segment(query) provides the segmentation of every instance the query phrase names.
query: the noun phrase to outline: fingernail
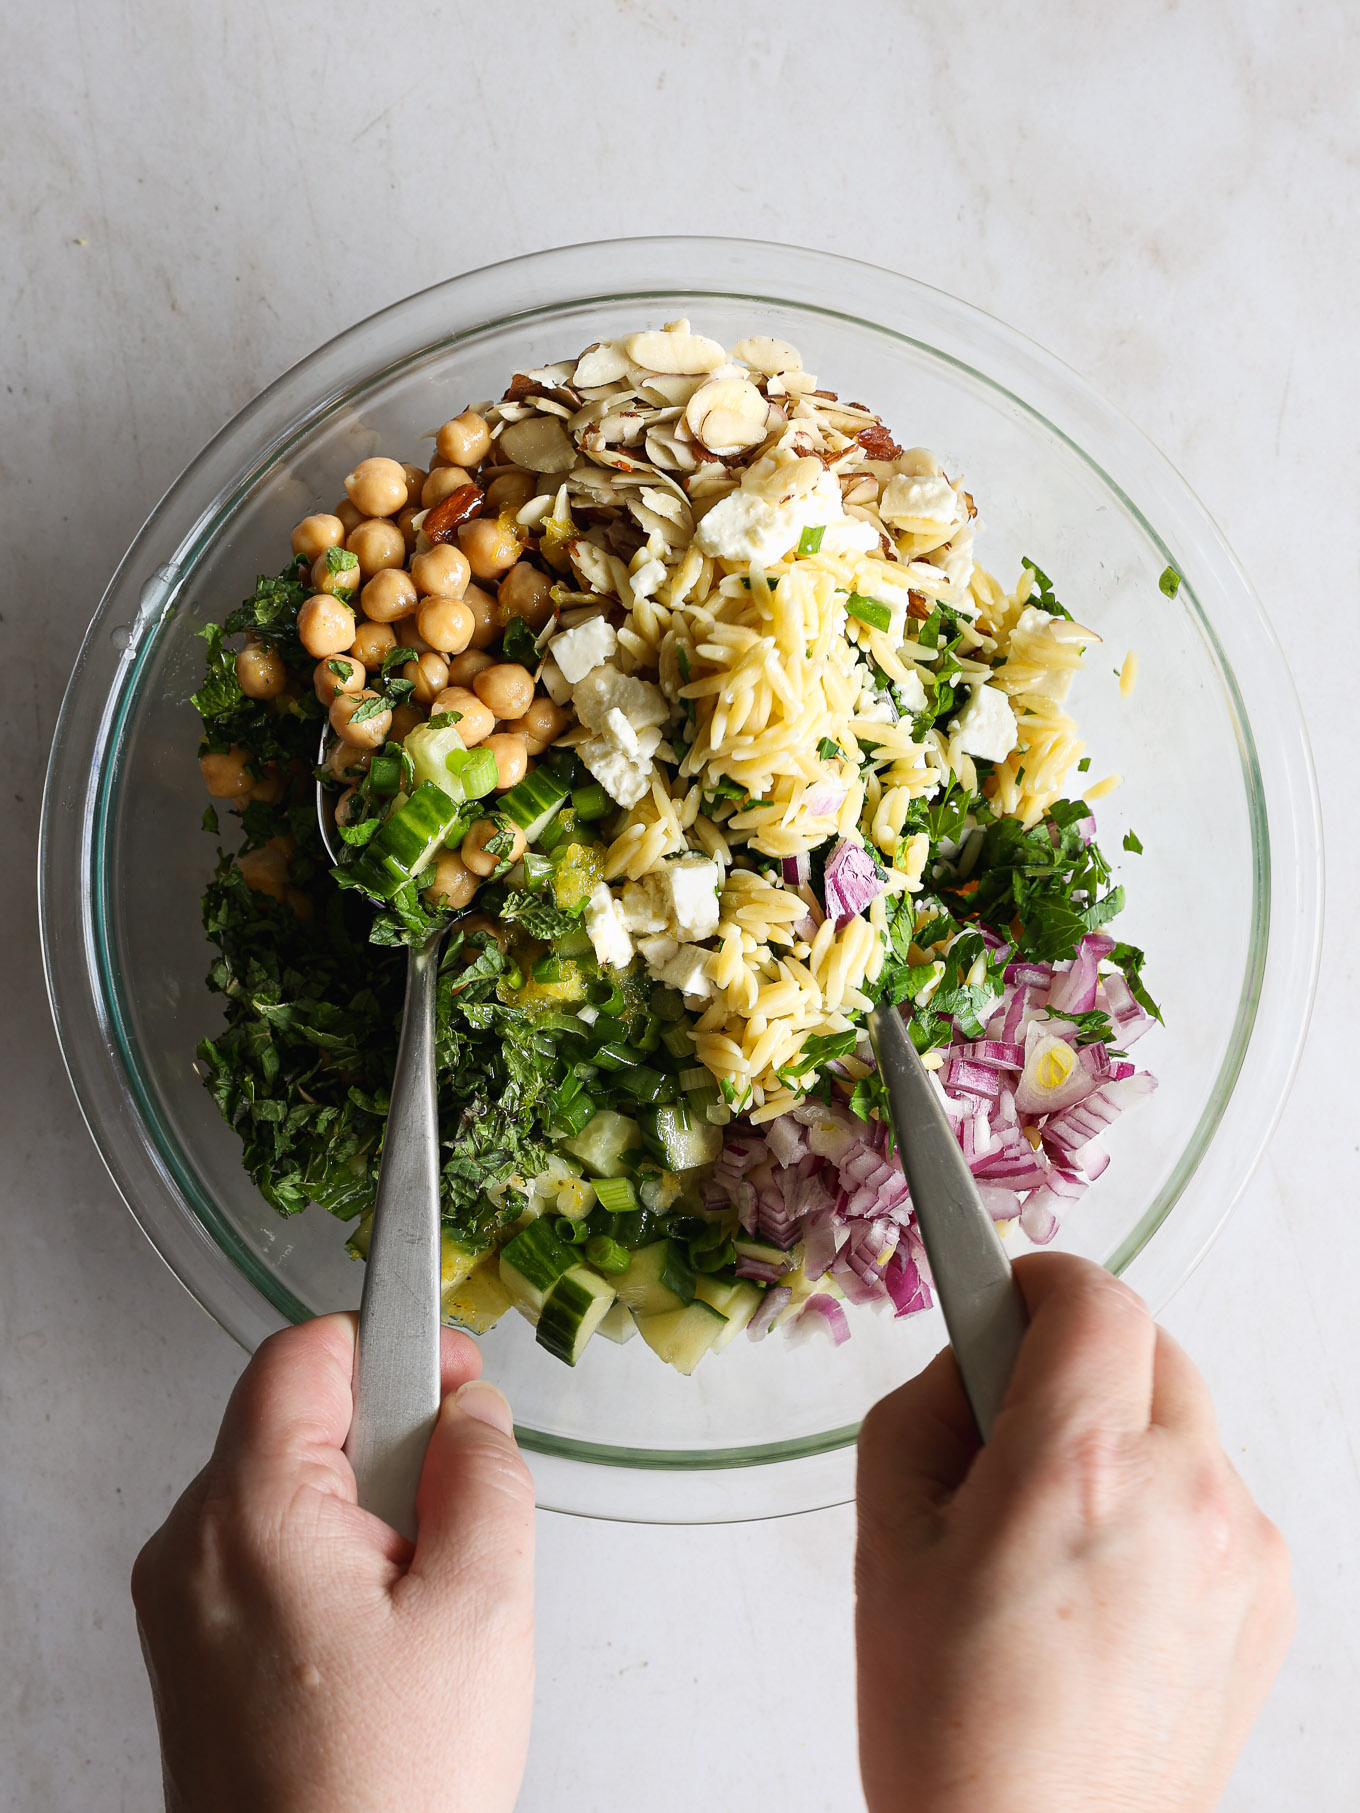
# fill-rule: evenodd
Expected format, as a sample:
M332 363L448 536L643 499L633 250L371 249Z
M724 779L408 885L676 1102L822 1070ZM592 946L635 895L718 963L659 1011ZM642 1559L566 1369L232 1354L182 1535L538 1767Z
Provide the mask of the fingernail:
M474 1419L494 1427L509 1435L513 1435L513 1415L507 1399L497 1386L486 1380L478 1379L465 1384L456 1391L454 1401L463 1412Z

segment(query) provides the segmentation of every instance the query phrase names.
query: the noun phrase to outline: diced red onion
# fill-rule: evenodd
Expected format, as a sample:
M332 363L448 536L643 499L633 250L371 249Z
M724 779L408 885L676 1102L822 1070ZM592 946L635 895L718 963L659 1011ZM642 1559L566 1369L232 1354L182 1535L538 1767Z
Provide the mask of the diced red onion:
M984 1205L994 1222L1014 1219L1020 1215L1022 1206L1019 1197L1014 1191L990 1184L980 1183L978 1187Z
M1088 1069L1079 1062L1066 1041L1051 1034L1040 1034L1030 1045L1015 1097L1017 1109L1024 1114L1048 1114L1064 1109L1080 1101L1096 1087L1096 1079ZM1039 1072L1051 1055L1064 1053L1073 1058L1071 1070L1060 1084L1050 1088L1039 1081Z
M1005 983L1019 987L1032 987L1046 990L1051 984L1053 973L1053 965L1046 963L1036 963L1025 960L1008 964L1002 977Z
M820 1325L830 1334L834 1344L839 1346L850 1337L850 1329L841 1304L828 1293L815 1293L807 1299L796 1320L796 1326L814 1328Z
M1046 1189L1035 1190L1026 1202L1020 1216L1020 1227L1032 1242L1042 1245L1051 1242L1057 1233L1059 1224L1048 1199L1049 1194Z
M951 1046L950 1051L951 1058L1000 1069L1022 1069L1024 1061L1024 1050L1022 1045L1008 1040L985 1039L979 1041Z
M783 880L794 889L810 883L810 858L807 852L802 852L793 856L782 859L781 866Z
M753 1342L763 1339L781 1312L792 1301L792 1288L786 1285L775 1285L768 1290L748 1325L748 1336Z
M836 845L827 861L824 874L823 893L827 917L833 919L838 928L863 911L883 890L885 885L878 872L873 860L860 844L843 839Z
M807 1150L806 1136L801 1124L788 1115L782 1115L767 1123L766 1138L769 1149L778 1164L782 1166L793 1165Z
M735 1268L735 1276L740 1279L747 1279L774 1285L788 1269L787 1265L781 1268L769 1263L753 1259L743 1254L738 1258Z

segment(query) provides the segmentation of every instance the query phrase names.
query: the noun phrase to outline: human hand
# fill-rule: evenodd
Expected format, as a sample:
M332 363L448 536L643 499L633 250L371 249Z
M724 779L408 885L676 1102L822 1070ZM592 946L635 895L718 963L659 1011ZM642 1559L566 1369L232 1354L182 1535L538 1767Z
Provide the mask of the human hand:
M1131 1291L1098 1267L1066 1255L1032 1255L1015 1267L1033 1318L990 1444L981 1448L951 1351L874 1409L860 1434L857 1640L861 1770L871 1813L1206 1813L1215 1806L1292 1636L1294 1612L1284 1540L1255 1506L1218 1444L1209 1394L1199 1374Z
M443 1401L422 1472L415 1547L356 1503L354 1477L342 1450L350 1419L355 1319L334 1314L285 1331L263 1343L232 1394L212 1458L137 1558L132 1587L161 1733L168 1808L174 1813L389 1813L511 1813L527 1749L532 1692L533 1486L513 1440L508 1406L495 1388L479 1380L478 1349L466 1336L443 1332Z

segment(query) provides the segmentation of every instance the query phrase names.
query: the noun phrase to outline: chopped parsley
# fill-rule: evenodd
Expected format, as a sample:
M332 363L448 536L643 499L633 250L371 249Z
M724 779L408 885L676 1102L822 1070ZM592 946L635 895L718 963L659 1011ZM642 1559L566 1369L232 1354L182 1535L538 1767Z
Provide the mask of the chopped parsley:
M1173 598L1177 595L1182 582L1179 574L1172 566L1168 565L1161 574L1159 580L1159 588L1166 597Z

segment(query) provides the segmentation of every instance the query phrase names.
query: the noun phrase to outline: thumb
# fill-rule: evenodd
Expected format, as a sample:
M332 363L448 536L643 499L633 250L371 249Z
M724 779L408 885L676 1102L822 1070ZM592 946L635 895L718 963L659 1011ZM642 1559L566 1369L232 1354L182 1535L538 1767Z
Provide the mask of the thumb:
M481 1591L510 1598L531 1592L533 1556L534 1502L532 1479L514 1440L511 1406L490 1381L476 1379L444 1398L428 1447L417 1498L418 1535L409 1573L439 1592L474 1579Z

